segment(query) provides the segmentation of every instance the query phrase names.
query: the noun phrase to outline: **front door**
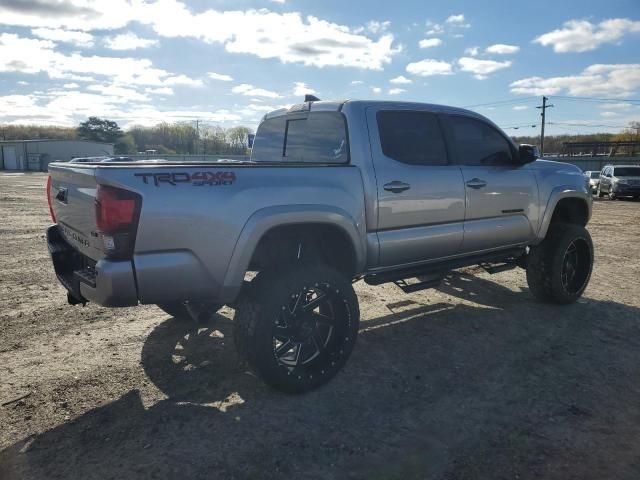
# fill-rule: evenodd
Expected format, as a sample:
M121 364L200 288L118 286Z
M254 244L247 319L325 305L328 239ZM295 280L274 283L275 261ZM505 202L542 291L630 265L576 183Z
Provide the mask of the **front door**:
M464 190L460 168L449 163L447 152L439 120L435 113L408 108L394 107L391 111L380 107L370 107L367 111L367 116L378 194L378 216L377 233L380 247L379 266L386 267L410 264L432 259L446 257L458 253L462 242L464 215Z
M538 190L535 175L529 165L522 165L517 161L514 147L499 130L490 124L479 119L458 115L447 115L449 133L452 146L456 153L456 163L461 166L466 196L466 209L462 250L466 253L478 252L527 243L533 239L538 215Z

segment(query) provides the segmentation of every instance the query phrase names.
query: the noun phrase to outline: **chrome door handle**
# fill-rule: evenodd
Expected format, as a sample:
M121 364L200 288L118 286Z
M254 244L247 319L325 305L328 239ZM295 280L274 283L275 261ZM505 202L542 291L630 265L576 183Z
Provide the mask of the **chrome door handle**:
M477 178L474 178L466 182L466 184L469 188L478 189L485 187L487 184L486 182L482 180Z
M399 181L393 181L389 183L388 183L383 186L384 190L393 192L394 193L400 193L406 190L410 189L410 185L406 183Z

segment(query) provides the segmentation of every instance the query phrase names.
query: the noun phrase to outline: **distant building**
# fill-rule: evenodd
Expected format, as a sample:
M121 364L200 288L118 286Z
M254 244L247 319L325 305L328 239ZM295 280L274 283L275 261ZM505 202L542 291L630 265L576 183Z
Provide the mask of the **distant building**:
M46 171L49 163L55 161L67 161L77 157L100 156L111 156L114 152L113 144L82 140L12 140L0 141L0 169L13 170Z

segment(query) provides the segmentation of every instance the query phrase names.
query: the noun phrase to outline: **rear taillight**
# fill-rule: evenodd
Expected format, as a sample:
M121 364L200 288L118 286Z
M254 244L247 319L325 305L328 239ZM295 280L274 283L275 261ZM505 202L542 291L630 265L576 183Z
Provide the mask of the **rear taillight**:
M48 205L51 218L54 224L56 223L56 219L52 204L51 189L51 176L48 176L46 185L47 197Z
M140 196L130 191L103 185L98 185L96 193L96 225L101 237L105 253L110 257L129 258L133 250L141 202Z

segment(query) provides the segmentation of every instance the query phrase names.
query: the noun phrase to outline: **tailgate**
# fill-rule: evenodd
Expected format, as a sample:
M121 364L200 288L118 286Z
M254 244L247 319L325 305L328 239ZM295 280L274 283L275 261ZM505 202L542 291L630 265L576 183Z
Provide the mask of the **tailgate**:
M105 256L100 244L101 240L97 233L95 207L96 188L95 169L90 167L79 167L69 164L50 165L49 170L51 181L50 191L52 207L62 235L69 244L86 256L97 261Z

